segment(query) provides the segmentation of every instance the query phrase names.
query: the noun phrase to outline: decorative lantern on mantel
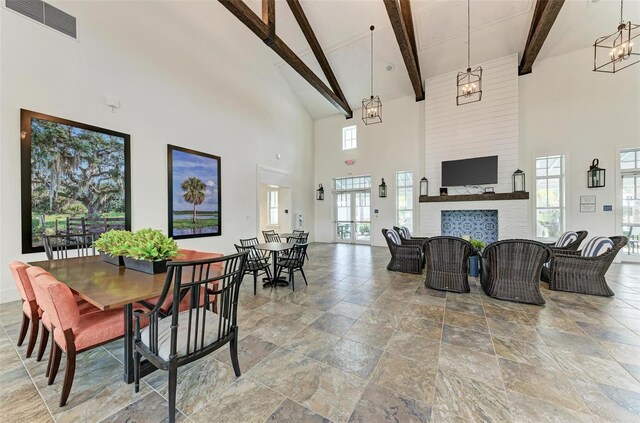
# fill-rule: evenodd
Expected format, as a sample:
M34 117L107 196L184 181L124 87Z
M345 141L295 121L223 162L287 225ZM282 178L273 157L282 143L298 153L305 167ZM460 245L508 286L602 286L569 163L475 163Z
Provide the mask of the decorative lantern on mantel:
M319 184L319 188L316 191L316 199L321 201L324 200L324 190L322 184Z
M595 158L592 163L587 173L588 188L594 188L605 187L605 183L606 171L605 169L599 168L599 159Z
M525 185L525 174L522 170L518 169L512 174L513 193L514 192L526 192Z
M387 187L383 177L379 186L379 197L383 198L386 197L387 197Z
M426 177L423 177L420 181L420 196L428 196L428 181Z

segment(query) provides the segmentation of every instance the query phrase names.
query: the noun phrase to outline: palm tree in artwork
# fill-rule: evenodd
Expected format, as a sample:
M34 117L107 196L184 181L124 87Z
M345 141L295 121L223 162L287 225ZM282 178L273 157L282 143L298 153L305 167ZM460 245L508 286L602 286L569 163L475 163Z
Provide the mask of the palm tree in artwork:
M181 189L184 191L183 198L187 203L193 204L193 223L196 223L197 216L197 212L196 207L204 202L205 198L205 192L206 186L204 182L199 179L195 177L190 177L181 184Z

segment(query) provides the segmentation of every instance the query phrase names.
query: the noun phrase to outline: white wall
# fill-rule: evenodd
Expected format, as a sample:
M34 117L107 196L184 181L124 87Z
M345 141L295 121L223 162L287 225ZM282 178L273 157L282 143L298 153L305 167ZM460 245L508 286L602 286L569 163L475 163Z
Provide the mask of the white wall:
M415 181L414 232L418 232L419 211L417 197L419 187L417 181L423 176L424 120L424 102L415 102L415 98L405 97L400 99L386 102L383 97L383 123L366 126L361 119L361 109L354 110L354 118L347 120L341 116L336 116L314 121L314 152L315 188L321 182L325 190L325 201L315 201L315 223L316 241L329 242L334 241L333 208L333 178L346 176L372 175L372 194L371 198L372 218L372 245L386 245L380 229L396 226L396 171L413 171ZM358 149L342 151L342 127L356 125L358 137ZM378 198L378 187L384 177L388 187L387 198ZM354 159L356 164L349 166L343 163L348 159ZM373 213L373 209L380 209L377 215Z
M56 6L77 17L79 37L76 41L0 7L1 64L0 141L0 302L18 298L6 264L12 260L31 261L44 258L42 254L22 255L20 249L20 172L19 109L23 108L131 134L132 176L132 229L144 227L167 229L166 143L174 144L218 155L222 157L222 236L180 241L180 246L209 251L230 252L237 239L256 236L257 222L257 164L284 170L293 176L292 209L304 213L307 221L313 220L313 121L272 64L273 56L258 38L239 22L219 2L53 2ZM105 95L114 95L120 99L122 108L113 114L105 104Z
M589 237L599 235L608 236L621 233L619 212L616 201L620 196L620 179L618 165L620 148L640 147L640 65L636 65L614 74L593 73L593 51L591 47L582 50L536 62L532 73L519 78L520 92L520 166L527 173L527 190L534 190L535 175L534 169L536 157L560 154L566 154L566 218L567 230L589 230ZM602 188L587 189L586 173L593 158L599 158L601 168L607 169L606 187ZM580 195L597 195L596 213L579 213ZM602 212L603 203L613 205L615 213ZM533 199L531 205L532 212L535 206Z
M498 155L498 184L492 184L496 192L508 192L512 191L511 176L518 166L518 62L517 53L509 56L479 64L483 67L482 82L483 93L481 101L458 106L456 104L456 72L428 79L426 83L427 96L425 103L425 173L430 185L430 195L438 195L441 184L441 162L445 161ZM466 194L465 187L451 187L450 193Z

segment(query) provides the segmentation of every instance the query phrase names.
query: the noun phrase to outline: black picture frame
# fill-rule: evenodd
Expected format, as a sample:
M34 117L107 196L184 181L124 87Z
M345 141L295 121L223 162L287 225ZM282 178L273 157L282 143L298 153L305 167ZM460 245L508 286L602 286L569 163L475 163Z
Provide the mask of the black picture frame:
M168 236L177 239L196 238L222 235L221 169L221 157L216 155L168 144L167 149L168 189ZM178 197L176 196L177 186L173 187L176 181L176 172L180 172L175 165L174 155L180 156L184 159L190 159L199 162L201 167L215 164L215 169L211 169L212 174L208 175L206 183L201 180L202 173L197 178L206 186L202 205L207 200L206 193L211 187L213 196L209 197L216 202L213 210L200 210L200 213L205 213L205 215L212 215L211 219L202 219L205 223L208 220L218 220L214 227L205 226L201 228L178 228L174 220L188 220L186 219L176 219L176 214L187 215L187 210L174 210L174 200ZM197 223L197 209L193 216ZM194 209L199 205L192 202ZM184 175L179 178L185 182ZM196 178L195 174L188 179L192 177ZM183 201L186 201L183 194ZM203 172L200 168L198 172Z
M34 245L32 202L32 192L33 188L32 179L33 162L32 153L32 127L34 119L64 125L73 129L92 131L98 134L122 138L122 148L124 155L124 170L123 174L124 196L124 207L125 229L130 230L131 226L131 182L130 159L130 135L116 131L49 115L24 109L20 109L21 129L20 137L21 147L21 216L22 254L43 252L45 248L41 245Z

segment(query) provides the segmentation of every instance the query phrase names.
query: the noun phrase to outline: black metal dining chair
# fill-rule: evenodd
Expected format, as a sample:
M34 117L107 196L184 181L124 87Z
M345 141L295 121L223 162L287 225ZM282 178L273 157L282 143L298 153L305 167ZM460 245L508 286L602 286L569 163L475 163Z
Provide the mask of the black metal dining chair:
M93 244L98 235L90 233L84 233L80 234L43 235L43 243L46 255L48 260L57 260L75 257L87 257L96 255L97 252Z
M266 242L282 242L280 237L279 234L275 233L276 232L271 233L269 232L263 231L263 234Z
M288 272L290 282L292 286L292 290L295 291L294 272L299 271L303 277L306 286L308 283L303 268L304 265L306 252L308 244L295 244L287 256L277 261L277 269L276 279L278 279L283 269L287 269L287 274Z
M270 267L269 259L265 257L252 245L244 246L235 244L236 252L242 252L247 251L248 253L247 260L245 265L244 274L252 274L254 281L254 295L257 295L257 282L259 274L265 274L270 279L272 279Z
M244 247L253 246L260 244L260 243L257 237L253 237L253 238L242 239L238 240L240 241L240 245ZM257 250L262 257L263 258L269 259L269 252L267 251L261 250Z
M156 368L168 371L169 422L174 423L176 414L177 371L182 366L206 356L229 342L232 365L236 376L241 375L238 359L238 345L237 309L239 290L244 272L248 251L231 255L195 261L167 262L167 275L160 302L150 311L145 313L138 311L135 315L134 366L135 392L139 392L141 358L145 357ZM173 295L172 312L170 316L162 318L159 304L163 303L171 289ZM180 312L180 303L185 294L189 297L189 309ZM218 312L211 311L214 303ZM142 329L144 322L148 322L148 326Z

